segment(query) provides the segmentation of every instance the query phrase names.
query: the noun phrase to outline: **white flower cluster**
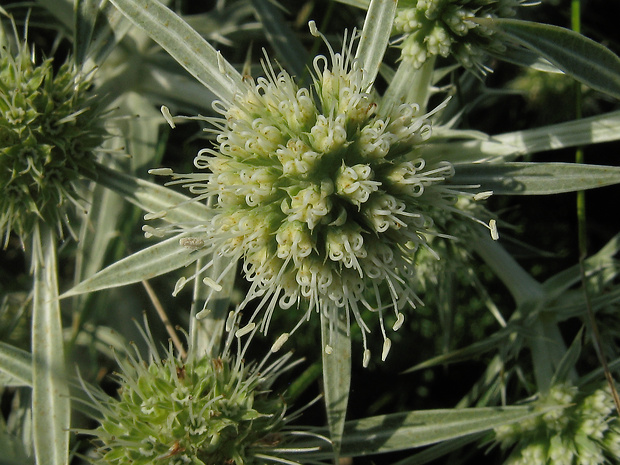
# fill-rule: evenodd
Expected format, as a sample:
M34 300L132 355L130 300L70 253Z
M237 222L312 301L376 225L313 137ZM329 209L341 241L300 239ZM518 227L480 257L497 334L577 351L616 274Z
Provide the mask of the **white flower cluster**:
M485 68L481 63L485 50L492 49L502 51L503 45L493 37L493 31L471 20L477 18L513 17L516 13L516 8L525 2L522 0L501 0L490 2L486 0L400 0L394 23L394 33L402 35L401 45L403 57L411 60L416 67L420 67L429 59L436 56L448 57L452 53L465 67L478 67L482 72Z
M613 399L608 385L588 392L581 392L574 386L563 384L552 387L547 395L540 399L541 406L557 405L566 407L550 410L542 415L520 423L507 425L495 429L496 439L505 448L515 446L505 465L530 465L537 464L560 465L601 465L617 459L620 455L620 425L617 418L613 416L615 409Z
M217 199L214 219L200 230L208 237L206 246L221 256L243 261L243 271L251 286L240 308L256 297L260 299L250 324L261 314L265 332L274 308L300 306L305 309L297 325L277 340L274 351L316 310L333 320L352 316L362 329L365 365L370 356L365 337L369 330L362 317L363 310L378 312L384 341L382 359L386 357L391 344L384 327L383 311L390 306L395 312L394 331L403 324L402 308L419 304L413 288L415 250L427 246L427 236L440 234L434 227L434 217L444 217L458 211L454 205L460 193L444 184L455 172L449 161L421 157L416 151L431 136L430 114L422 114L416 103L384 108L364 79L364 72L353 58L352 49L357 37L346 37L341 52L314 58L313 89L299 87L285 70L276 73L267 60L263 65L267 77L244 78L232 102L216 105L223 118L208 119L215 127L217 147L200 150L194 165L209 171L203 174L173 175L174 182L193 187L193 192Z

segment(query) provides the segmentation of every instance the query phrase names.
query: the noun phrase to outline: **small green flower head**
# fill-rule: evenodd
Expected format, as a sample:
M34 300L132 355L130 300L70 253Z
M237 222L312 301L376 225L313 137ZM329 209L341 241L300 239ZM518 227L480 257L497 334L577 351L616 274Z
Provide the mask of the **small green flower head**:
M84 432L95 436L101 446L98 450L100 457L95 463L116 465L199 465L228 464L245 465L268 462L276 455L286 455L287 430L281 431L286 422L286 404L282 397L269 391L273 382L289 366L290 353L268 365L266 357L261 364L245 363L243 352L232 355L227 351L219 358L189 356L185 361L175 356L171 347L162 359L154 352L146 362L140 356L118 361L122 371L118 376L120 387L117 398L103 397L103 393L98 393L97 408L102 414L101 424L96 430Z
M476 68L482 72L488 71L481 63L485 50L503 51L504 47L500 41L495 38L492 31L472 21L471 18L487 18L510 17L515 15L517 7L523 4L525 0L400 0L393 28L394 34L403 35L400 44L403 59L410 59L416 67L420 67L429 59L436 56L447 57L452 54L466 68Z
M581 392L574 386L562 384L551 388L548 394L539 400L541 407L556 405L567 406L562 409L554 409L525 422L503 426L495 429L496 439L504 449L514 447L505 464L514 465L601 465L615 462L620 455L620 423L614 414L615 408L609 385Z
M106 134L101 124L96 101L88 93L90 77L84 76L70 60L55 70L51 57L36 64L34 53L26 42L18 39L14 51L7 46L0 48L0 167L0 184L3 188L0 204L0 234L4 236L5 245L12 230L23 239L29 235L37 222L43 221L62 234L62 226L66 221L66 206L77 202L80 198L76 184L81 172L94 170L94 160L93 151L100 146Z
M405 306L415 306L419 301L413 289L415 271L414 254L418 249L427 247L427 236L440 235L434 227L434 219L459 212L455 205L459 193L444 183L454 175L453 165L445 160L421 156L419 150L431 136L430 114L423 114L416 103L384 108L370 86L364 84L364 72L353 58L352 50L355 39L345 37L342 52L314 58L313 88L299 87L286 71L275 72L269 64L264 65L267 77L245 78L232 103L217 106L223 118L210 120L216 127L217 148L204 148L195 159L195 166L209 171L205 174L173 175L177 183L191 186L199 198L216 197L216 214L206 229L207 245L216 253L243 262L243 271L251 286L242 308L253 298L260 298L256 313L265 311L264 321L268 322L274 309L301 305L305 310L296 327L278 338L272 350L277 350L298 327L316 311L335 321L343 314L354 319L362 329L365 365L371 356L366 343L367 327L362 318L364 308L379 314L384 341L382 359L386 357L391 344L383 325L383 311L390 307L394 310L394 331L402 325L404 317L401 311ZM388 301L382 300L379 284L390 290Z

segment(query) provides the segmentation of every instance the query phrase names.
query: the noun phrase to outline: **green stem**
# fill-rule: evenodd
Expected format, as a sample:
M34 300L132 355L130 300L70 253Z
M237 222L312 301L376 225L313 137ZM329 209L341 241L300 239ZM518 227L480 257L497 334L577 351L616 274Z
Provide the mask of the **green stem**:
M578 226L578 240L580 269L582 277L583 289L587 310L587 319L592 335L595 351L604 371L606 379L609 385L618 415L620 415L620 397L616 389L614 380L608 365L607 360L602 348L600 340L600 335L592 307L585 274L584 261L588 255L587 248L586 210L585 191L577 191L577 198L576 202ZM581 32L581 4L580 0L571 0L571 28L576 32ZM574 81L575 101L575 115L576 119L582 119L582 101L581 86L579 82ZM575 157L575 163L584 164L584 152L582 147L577 147Z

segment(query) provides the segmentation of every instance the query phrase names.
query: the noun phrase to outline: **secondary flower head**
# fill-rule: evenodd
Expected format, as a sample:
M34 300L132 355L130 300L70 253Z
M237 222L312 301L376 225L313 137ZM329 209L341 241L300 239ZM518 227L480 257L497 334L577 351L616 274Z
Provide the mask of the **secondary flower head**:
M286 71L275 72L267 61L264 65L267 76L256 79L246 77L231 103L216 106L223 118L209 119L215 126L217 147L200 150L194 165L209 172L204 174L176 175L176 182L191 186L204 197L216 197L215 216L207 227L207 248L234 261L241 258L245 275L251 285L241 309L253 298L261 298L251 320L264 311L263 322L268 322L275 307L303 306L305 311L297 326L277 339L274 351L316 310L334 321L345 314L348 322L351 314L362 329L365 365L370 355L366 342L367 327L362 318L363 309L379 313L384 340L383 359L391 346L383 325L383 311L391 306L395 313L394 330L401 326L404 318L401 309L419 303L412 286L416 267L412 256L419 247L427 247L427 236L440 234L434 227L434 216L458 211L454 206L457 193L444 183L455 173L448 161L418 155L417 150L431 135L430 114L423 114L415 103L384 108L369 84L364 84L365 72L352 57L355 35L350 38L345 37L343 48L337 53L329 46L329 58L319 55L313 61L313 89L299 87ZM388 301L382 301L379 288L383 284L389 291Z
M504 448L514 447L505 464L516 465L542 464L555 465L600 465L614 462L620 455L620 427L617 416L614 416L615 407L609 386L580 391L574 386L562 384L553 387L540 400L541 406L556 405L564 405L565 409L555 409L525 422L503 426L495 430L496 438Z
M481 63L485 50L503 51L504 47L491 30L471 21L472 18L486 18L509 17L516 15L516 8L526 0L400 0L393 28L394 34L402 34L401 45L403 58L412 60L416 67L420 67L429 59L436 56L447 57L451 54L466 67L471 68L476 67L482 71L486 70Z
M26 41L16 40L15 51L8 46L0 48L0 167L0 185L4 186L0 200L0 234L4 236L5 245L12 230L23 239L29 235L38 221L43 221L62 234L62 226L66 221L66 206L77 202L80 197L76 184L81 172L93 170L95 160L93 151L100 146L106 134L101 123L96 101L88 92L91 76L82 74L78 67L69 60L55 70L52 58L47 58L37 65L34 53Z
M293 435L311 435L311 433L293 432L287 429L286 402L281 396L271 392L271 387L276 378L291 366L290 353L268 364L268 357L260 363L245 363L244 356L247 343L232 355L229 345L219 358L197 357L192 352L186 361L176 357L171 346L162 360L149 334L150 356L144 361L137 350L135 356L117 360L122 371L116 376L120 385L117 399L98 391L90 394L100 415L100 425L97 429L80 432L94 436L100 445L95 463L125 465L181 465L190 463L196 465L227 464L247 465L270 462L297 463L290 459L304 450L286 448Z

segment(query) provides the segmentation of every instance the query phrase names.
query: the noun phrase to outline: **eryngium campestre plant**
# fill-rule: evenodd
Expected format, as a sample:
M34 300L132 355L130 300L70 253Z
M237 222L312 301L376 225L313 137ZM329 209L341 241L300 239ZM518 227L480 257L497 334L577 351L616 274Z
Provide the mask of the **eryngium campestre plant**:
M525 0L400 0L393 27L394 34L402 34L400 45L403 59L409 59L419 68L429 59L438 56L447 57L452 54L463 66L470 68L476 67L483 72L487 69L481 64L485 51L501 52L506 48L494 35L493 31L471 20L475 18L493 18L514 16L519 5L523 4Z
M495 430L496 438L504 449L513 448L505 465L601 465L609 463L615 463L620 455L620 426L615 411L614 402L608 385L581 390L568 384L561 384L552 387L549 392L540 399L541 405L565 405L565 409L554 409L542 415L523 422L506 425Z
M313 89L299 87L284 69L277 74L267 60L263 63L266 77L244 79L231 102L215 105L222 118L204 118L215 127L216 147L199 151L194 166L207 172L174 175L171 184L183 184L199 196L195 199L216 198L215 215L208 224L193 227L201 239L190 244L208 248L219 256L230 257L230 264L242 259L245 276L252 284L240 308L256 297L260 300L250 322L262 311L265 331L274 309L303 304L305 310L296 326L276 340L274 351L315 311L321 312L334 322L345 313L348 322L351 314L362 329L365 366L371 357L365 338L369 330L362 318L363 308L379 314L384 341L382 355L384 360L391 346L383 325L383 311L391 306L395 313L394 331L404 323L402 308L420 303L414 291L415 253L420 247L428 248L427 236L450 235L435 228L435 218L444 224L446 216L463 216L473 220L471 213L456 206L459 196L475 197L445 183L455 172L450 162L433 155L422 157L418 151L431 135L430 114L423 114L415 102L385 106L364 78L366 72L352 56L356 37L346 38L339 54L329 46L330 58L320 55L313 60ZM389 290L388 303L381 299L380 284ZM172 170L158 169L152 173L170 175ZM146 225L147 234L161 233ZM319 36L312 22L312 31Z
M66 206L79 202L80 196L76 183L81 173L93 171L95 159L94 150L101 145L106 135L96 99L88 92L91 74L84 74L70 59L55 70L52 57L45 59L39 64L26 40L15 39L14 47L5 46L0 49L0 164L0 184L4 188L0 197L0 234L4 236L5 246L12 230L23 239L29 235L37 222L42 221L62 234L63 226L66 222Z
M94 436L100 445L95 463L125 465L174 465L189 464L200 465L227 464L246 465L282 461L275 457L289 456L287 464L299 450L287 450L286 445L292 432L283 428L287 423L285 399L270 390L272 384L281 373L292 365L288 362L290 353L269 364L267 357L260 363L246 363L244 359L245 350L232 355L227 349L219 358L196 357L192 354L185 360L175 356L172 347L160 359L150 335L146 338L152 352L148 360L143 360L136 349L136 356L117 360L120 366L118 398L107 397L102 392L94 392L91 396L100 415L100 426L96 429L82 432Z

